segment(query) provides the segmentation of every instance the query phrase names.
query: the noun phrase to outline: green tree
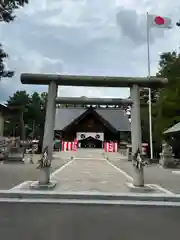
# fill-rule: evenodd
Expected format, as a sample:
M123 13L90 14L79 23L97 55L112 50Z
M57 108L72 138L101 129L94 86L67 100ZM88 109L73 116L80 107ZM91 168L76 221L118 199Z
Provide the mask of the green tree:
M0 81L1 79L1 78L6 77L11 77L15 74L14 73L13 71L6 70L4 64L4 60L8 58L8 55L3 51L2 46L0 43Z
M7 102L7 106L14 111L14 113L12 117L10 117L9 122L11 122L11 125L13 125L23 140L24 138L25 140L25 134L26 136L25 129L29 115L29 111L30 97L26 92L27 91L18 91L14 93L12 97L9 97L9 99Z
M28 107L29 111L29 120L28 124L32 132L32 137L41 136L42 136L44 128L45 119L46 107L47 97L47 93L44 93L40 94L36 92L34 92L31 96L31 98L30 103Z
M140 98L141 104L146 104L144 103L148 104L149 100L149 88L140 88ZM158 101L160 92L159 89L151 89L151 99L152 103L156 103Z
M17 91L10 97L9 98L7 102L7 106L14 111L14 114L8 120L5 126L6 128L6 135L21 135L22 140L28 136L32 137L38 137L38 136L42 137L44 128L45 117L46 107L47 97L47 93L43 93L39 94L40 93L35 92L31 95L30 95L25 91Z
M180 109L179 105L180 99L180 54L174 51L172 52L163 53L160 57L159 66L159 70L157 74L157 76L169 78L168 79L169 82L167 87L159 91L159 98L155 105L153 107L154 114L153 129L153 136L155 148L158 148L162 142L162 140L165 136L164 137L163 132L171 126L175 124L180 121Z
M169 52L161 54L159 64L159 68L157 74L158 77L164 77L168 78L169 82L168 86L163 89L151 90L152 94L152 118L153 136L153 141L155 154L159 152L162 141L165 137L163 133L166 129L180 121L180 109L179 105L180 99L180 54L174 51L173 52ZM140 88L141 107L141 111L142 133L143 141L149 140L149 113L148 108L149 92L147 88Z
M25 3L26 5L28 2L28 0L0 0L0 21L8 22L8 23L14 20L15 16L14 14L14 10L20 7L23 7Z
M161 135L162 135L163 131L180 121L180 109L179 105L180 99L180 54L174 51L173 52L163 53L160 58L158 76L164 77L168 77L169 82L168 86L160 91L160 95L159 100L156 105L156 118L157 120L155 124L157 133Z

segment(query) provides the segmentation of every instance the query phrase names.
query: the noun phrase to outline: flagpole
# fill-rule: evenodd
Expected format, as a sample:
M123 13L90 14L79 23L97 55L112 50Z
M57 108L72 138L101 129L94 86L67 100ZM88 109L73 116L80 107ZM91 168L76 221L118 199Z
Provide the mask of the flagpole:
M149 88L149 134L150 150L150 156L152 160L153 158L153 146L152 129L152 107L151 92L151 88ZM149 80L151 76L150 54L150 29L148 21L148 11L147 13L147 56L148 72L148 76Z

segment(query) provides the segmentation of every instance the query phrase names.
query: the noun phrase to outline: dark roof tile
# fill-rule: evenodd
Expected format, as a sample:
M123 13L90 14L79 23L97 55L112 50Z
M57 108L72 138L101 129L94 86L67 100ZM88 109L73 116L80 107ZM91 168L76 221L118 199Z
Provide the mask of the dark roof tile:
M119 131L129 131L131 130L130 125L130 123L127 115L124 110L119 109L115 108L111 109L112 108L104 108L98 109L98 108L94 110L103 118L113 126L113 127ZM87 109L77 108L58 108L60 109L56 109L55 126L55 130L61 130L67 126L73 121L76 119L86 111L87 111Z
M116 129L119 131L131 131L130 124L128 117L124 110L119 109L115 108L111 109L109 108L105 108L107 109L96 109L96 112L100 115L107 121Z
M58 108L57 110L56 108L55 124L55 128L53 129L57 130L61 130L67 126L73 121L76 119L86 111L86 109L78 108L80 109L76 108L78 109L72 108Z

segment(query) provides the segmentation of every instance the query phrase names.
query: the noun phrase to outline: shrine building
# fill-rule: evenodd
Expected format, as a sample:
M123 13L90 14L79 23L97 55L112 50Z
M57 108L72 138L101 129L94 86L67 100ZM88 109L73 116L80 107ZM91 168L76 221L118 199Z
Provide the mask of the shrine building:
M62 107L56 109L55 126L55 134L56 138L64 139L62 140L67 141L72 141L77 138L80 147L84 148L93 147L98 148L102 148L105 141L116 141L119 143L122 141L127 141L130 137L130 130L131 132L130 122L127 114L125 110L121 108L116 107L112 107L88 106L90 107L84 106L86 107L66 107L60 108Z

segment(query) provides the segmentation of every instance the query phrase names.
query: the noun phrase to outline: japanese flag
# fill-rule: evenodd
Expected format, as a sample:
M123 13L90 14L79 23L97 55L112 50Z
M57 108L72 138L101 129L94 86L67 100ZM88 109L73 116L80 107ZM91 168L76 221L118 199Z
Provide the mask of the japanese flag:
M148 13L147 18L147 19L149 27L155 27L160 28L171 29L172 27L172 22L171 18L161 16L155 15L149 15Z

